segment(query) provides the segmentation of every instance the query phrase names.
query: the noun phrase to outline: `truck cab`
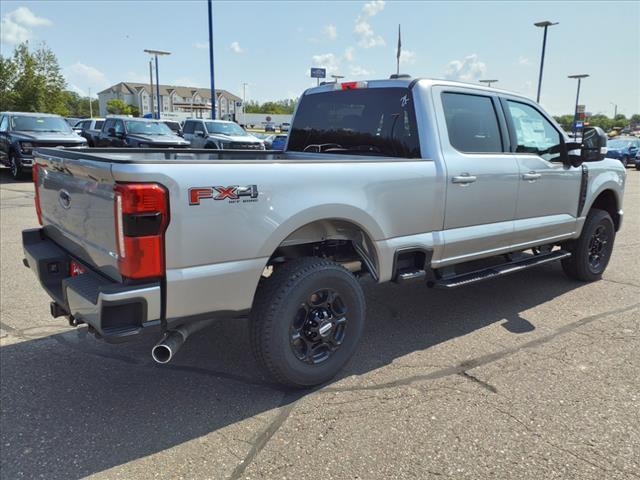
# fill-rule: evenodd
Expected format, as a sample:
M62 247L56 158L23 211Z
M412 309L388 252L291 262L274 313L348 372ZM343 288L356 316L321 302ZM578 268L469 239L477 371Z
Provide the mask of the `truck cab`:
M250 134L237 124L231 121L213 120L187 119L184 124L183 129L183 137L191 143L192 148L219 149L232 149L265 150L264 144L262 141Z
M189 147L189 142L175 134L163 121L147 119L127 117L107 117L104 122L100 133L95 140L96 146L106 148L110 147L147 148L185 148Z

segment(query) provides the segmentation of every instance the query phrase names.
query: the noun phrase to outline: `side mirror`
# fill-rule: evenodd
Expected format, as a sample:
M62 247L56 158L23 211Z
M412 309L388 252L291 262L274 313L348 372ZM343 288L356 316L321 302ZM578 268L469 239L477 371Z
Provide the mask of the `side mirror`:
M116 131L114 127L110 127L108 130L108 136L113 137L117 136L116 135Z
M599 127L585 127L583 130L581 150L581 159L585 162L598 161L605 158L607 151L607 134Z

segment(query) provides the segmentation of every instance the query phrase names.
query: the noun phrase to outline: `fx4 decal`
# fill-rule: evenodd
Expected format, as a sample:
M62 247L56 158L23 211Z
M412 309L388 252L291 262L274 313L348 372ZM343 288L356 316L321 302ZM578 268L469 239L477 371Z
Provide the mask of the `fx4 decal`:
M189 189L189 205L200 205L200 200L204 199L223 200L227 199L231 203L239 203L241 199L243 203L257 201L258 195L258 189L257 185L235 186L193 187Z

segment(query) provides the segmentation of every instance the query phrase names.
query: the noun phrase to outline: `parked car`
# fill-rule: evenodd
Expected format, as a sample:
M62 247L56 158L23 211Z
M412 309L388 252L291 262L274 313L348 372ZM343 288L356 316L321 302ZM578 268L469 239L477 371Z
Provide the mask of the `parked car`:
M284 122L283 122L280 127L280 131L283 132L288 132L290 129L290 123Z
M609 141L607 147L607 157L620 160L625 167L627 167L635 157L640 149L640 139L633 137L617 137Z
M278 134L273 136L273 138L271 142L270 148L274 150L284 150L288 135Z
M189 148L189 142L174 134L170 128L162 121L158 120L126 117L108 117L105 120L100 133L96 139L96 146L101 147L157 148Z
M188 119L184 123L183 134L185 139L191 142L192 148L223 149L239 149L264 150L265 148L263 141L248 133L237 124L232 121Z
M38 113L8 112L1 112L0 117L0 163L10 167L12 175L16 180L31 172L34 149L41 147L55 147L59 146L74 147L82 147L87 146L87 141L73 131L64 118L58 115Z
M569 142L556 122L538 104L518 94L466 83L405 78L324 85L309 89L300 98L285 152L192 151L78 153L65 149L37 150L35 182L36 209L42 227L22 232L26 261L52 299L51 314L68 317L73 324L85 324L104 341L130 341L148 333L159 338L151 353L156 362L169 363L189 335L219 319L249 318L250 339L257 361L273 379L288 386L307 387L329 381L353 355L366 328L366 304L360 279L376 282L423 282L425 286L453 289L559 260L569 278L589 282L600 279L608 264L623 215L622 204L626 173L619 161L603 158L607 138L600 128L584 128L582 144ZM495 308L501 297L493 295L477 308ZM535 285L519 292L528 299Z
M636 153L635 160L635 166L636 170L640 170L640 150Z
M182 137L183 135L181 123L173 120L163 120L164 123L172 130L174 134L179 136Z
M78 121L82 120L82 118L72 117L65 117L64 120L72 127L78 123Z
M79 121L74 125L73 130L87 140L88 146L93 147L95 146L95 140L100 133L102 127L104 123L104 118L93 118Z
M276 130L276 128L275 123L270 122L266 122L264 126L264 131L267 132L275 132Z

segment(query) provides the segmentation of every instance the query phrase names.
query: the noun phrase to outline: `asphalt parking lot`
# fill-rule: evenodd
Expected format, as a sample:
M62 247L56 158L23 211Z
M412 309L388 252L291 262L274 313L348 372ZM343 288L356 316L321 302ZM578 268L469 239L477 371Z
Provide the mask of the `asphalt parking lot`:
M154 338L127 345L107 345L49 315L49 300L22 262L20 230L37 225L30 182L13 182L5 169L0 172L1 227L0 356L1 399L0 476L5 479L144 478L202 479L277 478L376 479L380 478L623 479L640 477L640 172L629 169L625 199L625 222L603 281L587 285L567 280L558 265L543 266L499 280L452 291L430 290L422 286L373 285L366 288L368 305L367 330L355 358L333 383L311 392L284 392L261 378L250 352L245 321L222 322L191 338L171 365L157 367L150 358Z

